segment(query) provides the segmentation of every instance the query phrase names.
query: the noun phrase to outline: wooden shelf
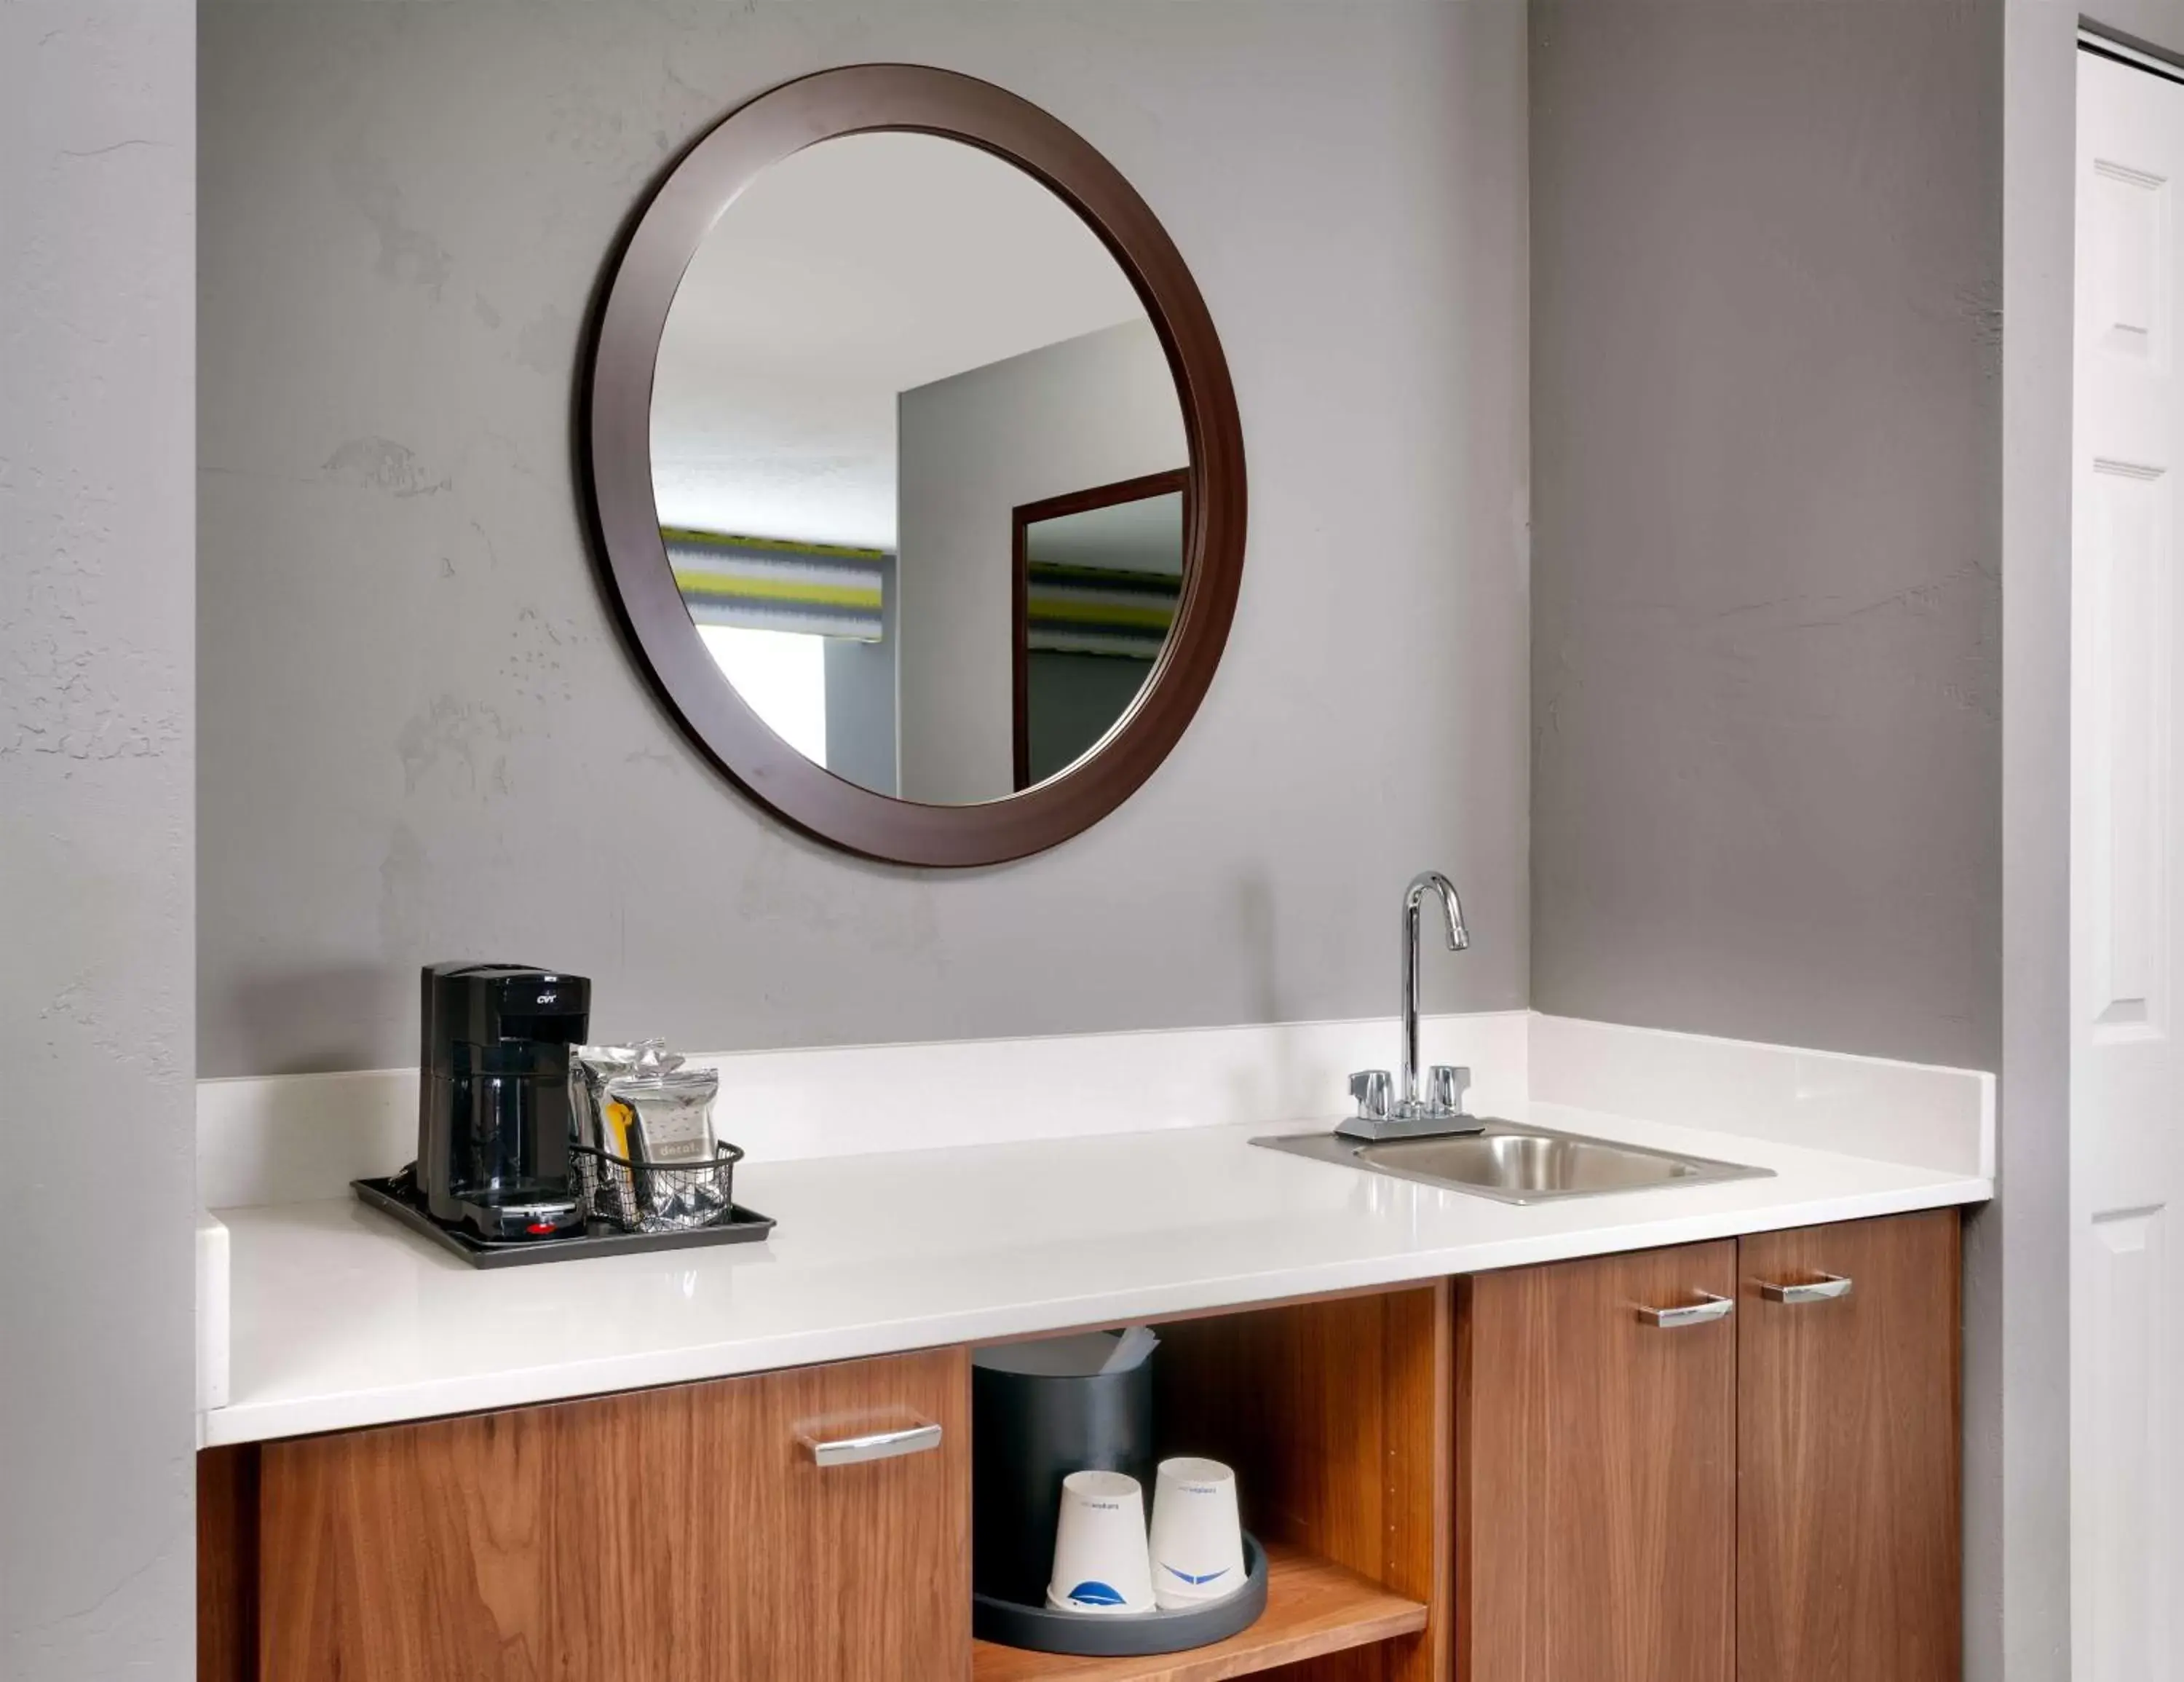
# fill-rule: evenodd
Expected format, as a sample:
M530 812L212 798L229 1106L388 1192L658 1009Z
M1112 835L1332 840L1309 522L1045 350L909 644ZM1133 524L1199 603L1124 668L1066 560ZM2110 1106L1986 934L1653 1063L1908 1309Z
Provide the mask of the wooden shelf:
M1216 1682L1419 1632L1428 1621L1426 1605L1390 1592L1357 1574L1293 1547L1276 1546L1268 1548L1270 1576L1268 1609L1251 1629L1215 1645L1184 1652L1134 1658L1089 1658L1027 1651L980 1641L973 1645L972 1682Z

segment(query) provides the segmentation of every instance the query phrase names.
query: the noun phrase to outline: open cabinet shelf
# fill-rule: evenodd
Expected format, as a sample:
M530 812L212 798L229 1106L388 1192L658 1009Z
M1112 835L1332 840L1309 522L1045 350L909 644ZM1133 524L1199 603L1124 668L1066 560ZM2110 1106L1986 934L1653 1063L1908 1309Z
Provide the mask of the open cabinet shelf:
M1450 1653L1446 1612L1451 1562L1449 1456L1452 1449L1453 1300L1447 1281L1224 1312L1162 1323L1155 1381L1160 1453L1202 1454L1234 1468L1245 1527L1266 1546L1269 1573L1268 1607L1252 1628L1208 1646L1162 1656L1094 1658L1031 1652L981 1641L973 1645L972 1682L1212 1682L1279 1669L1287 1682L1446 1682Z
M1293 1546L1277 1545L1268 1549L1269 1572L1268 1609L1251 1629L1212 1646L1182 1652L1139 1657L1092 1658L1028 1651L981 1641L974 1644L972 1682L1217 1682L1420 1632L1429 1618L1427 1605L1391 1592L1356 1573Z

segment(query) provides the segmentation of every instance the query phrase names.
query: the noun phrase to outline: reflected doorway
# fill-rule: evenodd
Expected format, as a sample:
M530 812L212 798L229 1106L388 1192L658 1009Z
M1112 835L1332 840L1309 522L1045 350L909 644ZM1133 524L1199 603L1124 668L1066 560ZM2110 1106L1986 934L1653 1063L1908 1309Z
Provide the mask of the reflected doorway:
M1127 716L1158 660L1179 607L1184 542L1190 520L1188 468L1179 468L1019 505L1013 510L1013 615L1014 788L1022 791L1061 773L1095 748Z

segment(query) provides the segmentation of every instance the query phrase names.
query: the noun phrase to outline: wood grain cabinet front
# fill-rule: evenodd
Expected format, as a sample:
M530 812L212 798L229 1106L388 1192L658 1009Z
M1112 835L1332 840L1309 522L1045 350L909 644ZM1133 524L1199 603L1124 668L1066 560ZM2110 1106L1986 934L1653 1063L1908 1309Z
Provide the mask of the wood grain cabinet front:
M1278 1556L1269 1612L1251 1633L1174 1660L1057 1660L971 1641L969 1351L956 1348L217 1451L199 1456L199 1675L208 1682L972 1682L1035 1677L1206 1682L1254 1673L1323 1682L1948 1682L1959 1673L1958 1217L1947 1210L1546 1265L1186 1320L1164 1332L1162 1403L1172 1431L1239 1468L1249 1522Z
M255 1645L262 1682L961 1682L970 1642L967 1353L955 1349L265 1445L257 1473Z
M1740 1682L1952 1682L1960 1673L1959 1363L1959 1226L1954 1210L1756 1235L1740 1242L1738 1300L1738 1640Z
M1465 1682L1730 1682L1735 1666L1736 1456L1736 1245L1721 1242L1477 1275L1459 1284L1457 1475L1457 1676Z
M1959 1673L1959 1225L1950 1209L1477 1276L1458 1290L1457 1676L1463 1682L1951 1682Z

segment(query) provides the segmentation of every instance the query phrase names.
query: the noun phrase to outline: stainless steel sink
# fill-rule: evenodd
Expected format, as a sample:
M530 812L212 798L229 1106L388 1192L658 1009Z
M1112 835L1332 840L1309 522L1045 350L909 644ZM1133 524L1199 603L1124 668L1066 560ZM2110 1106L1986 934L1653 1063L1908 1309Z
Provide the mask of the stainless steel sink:
M1522 1205L1565 1199L1770 1176L1774 1171L1488 1119L1479 1133L1368 1143L1327 1133L1256 1139L1251 1143L1304 1156Z

